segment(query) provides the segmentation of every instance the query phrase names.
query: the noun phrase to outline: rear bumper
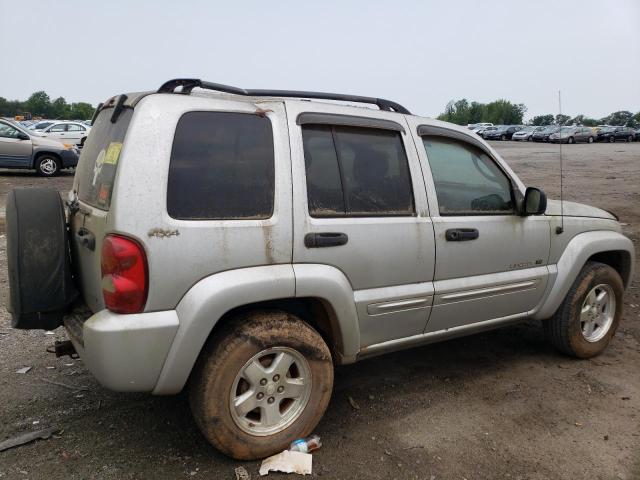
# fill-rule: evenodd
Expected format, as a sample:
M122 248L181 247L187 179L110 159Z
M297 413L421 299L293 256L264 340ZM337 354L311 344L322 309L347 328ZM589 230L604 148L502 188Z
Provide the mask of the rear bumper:
M109 389L119 391L151 392L155 386L178 328L178 317L175 311L167 311L122 315L113 313L107 310L103 310L88 317L77 311L65 317L64 323L70 338L80 356L101 385Z

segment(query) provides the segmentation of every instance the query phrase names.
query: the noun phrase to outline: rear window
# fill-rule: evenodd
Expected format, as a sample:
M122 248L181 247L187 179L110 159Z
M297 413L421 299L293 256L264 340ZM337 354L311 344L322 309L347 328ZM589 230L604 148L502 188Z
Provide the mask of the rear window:
M121 113L115 123L111 123L111 117L113 113L113 108L106 108L99 113L91 132L84 145L77 168L78 186L78 198L83 202L100 209L105 210L109 209L116 172L121 150L127 130L133 114L133 109L125 108Z
M274 149L272 128L270 119L253 114L221 112L188 112L181 117L176 128L169 169L167 200L167 209L170 216L177 219L192 220L241 219L264 219L272 216L274 201Z

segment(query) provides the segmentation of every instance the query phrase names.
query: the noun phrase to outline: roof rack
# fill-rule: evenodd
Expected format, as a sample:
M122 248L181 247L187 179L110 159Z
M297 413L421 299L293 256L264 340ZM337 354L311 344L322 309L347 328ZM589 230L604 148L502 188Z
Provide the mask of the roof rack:
M210 90L245 96L266 97L282 97L333 100L360 103L373 104L378 106L380 110L389 111L405 114L411 114L409 110L397 103L392 101L378 98L343 94L303 91L278 90L256 89L244 89L237 87L205 81L198 79L174 79L166 82L158 89L157 93L176 93L189 94L195 87ZM175 91L178 87L182 87L181 91L177 92Z

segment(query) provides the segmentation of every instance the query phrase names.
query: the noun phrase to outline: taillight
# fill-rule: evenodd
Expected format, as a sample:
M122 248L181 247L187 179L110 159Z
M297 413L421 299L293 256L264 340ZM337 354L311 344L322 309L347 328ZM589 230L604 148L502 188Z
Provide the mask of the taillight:
M142 311L146 301L148 285L146 256L143 249L136 241L120 235L107 235L103 241L101 258L102 286L103 295L106 307L113 312L126 314L133 313L138 313Z

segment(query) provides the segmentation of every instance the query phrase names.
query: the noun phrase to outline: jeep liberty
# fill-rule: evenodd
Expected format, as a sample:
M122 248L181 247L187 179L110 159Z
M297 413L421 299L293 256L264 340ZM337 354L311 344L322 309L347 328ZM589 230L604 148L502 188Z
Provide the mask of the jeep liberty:
M467 128L413 115L398 103L376 98L311 92L248 90L192 79L169 80L158 91L118 95L99 106L66 203L54 189L12 190L7 203L8 262L13 327L48 330L64 324L71 342L60 350L76 351L105 388L165 395L188 388L193 415L204 436L220 451L237 459L257 459L285 450L292 440L309 435L323 416L332 392L334 367L380 354L500 327L529 319L540 319L551 343L561 352L579 358L589 358L605 350L621 320L624 291L633 277L634 249L613 214L590 206L568 202L549 201L540 189L525 186L492 147Z

